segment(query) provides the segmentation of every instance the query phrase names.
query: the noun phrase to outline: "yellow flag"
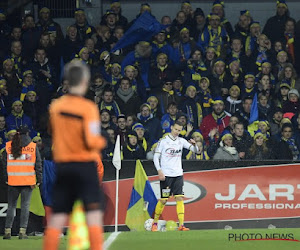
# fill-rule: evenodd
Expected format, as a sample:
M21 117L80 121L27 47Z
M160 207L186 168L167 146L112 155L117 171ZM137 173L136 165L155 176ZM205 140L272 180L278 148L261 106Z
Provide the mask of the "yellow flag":
M86 220L82 203L81 201L76 201L73 207L73 210L70 219L68 237L69 237L68 242L68 250L80 250L89 249L90 245L89 241L87 223L86 225Z

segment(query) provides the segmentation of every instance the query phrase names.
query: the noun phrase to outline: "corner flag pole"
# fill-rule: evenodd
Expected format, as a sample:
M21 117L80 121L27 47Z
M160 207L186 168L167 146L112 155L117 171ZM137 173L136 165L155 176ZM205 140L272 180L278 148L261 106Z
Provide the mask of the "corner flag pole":
M119 172L121 168L121 154L120 135L118 135L116 141L112 162L114 166L116 169L116 189L115 214L115 232L119 231L118 230L118 205L119 181Z

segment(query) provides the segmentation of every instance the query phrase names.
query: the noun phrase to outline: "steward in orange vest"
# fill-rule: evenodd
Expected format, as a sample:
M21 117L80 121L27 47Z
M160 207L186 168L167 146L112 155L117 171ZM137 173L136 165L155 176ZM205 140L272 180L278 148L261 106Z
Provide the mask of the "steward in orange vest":
M12 140L6 143L6 150L3 152L2 159L5 172L5 179L8 186L8 206L5 224L5 233L3 239L11 239L11 228L14 220L14 216L18 197L21 193L21 209L20 224L19 239L27 239L26 231L28 223L30 201L33 187L41 185L42 179L42 164L39 151L34 142L31 142L31 138L29 136L29 131L27 127L20 127L17 131Z

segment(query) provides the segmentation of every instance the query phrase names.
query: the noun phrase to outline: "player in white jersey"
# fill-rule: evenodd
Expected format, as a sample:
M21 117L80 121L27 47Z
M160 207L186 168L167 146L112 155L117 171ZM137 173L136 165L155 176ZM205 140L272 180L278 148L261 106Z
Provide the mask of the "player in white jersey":
M184 226L184 208L183 197L184 199L183 190L183 179L182 158L182 154L183 148L197 152L198 150L196 143L193 139L190 139L189 142L183 138L178 137L184 126L177 120L171 128L171 133L164 138L160 140L155 151L154 158L153 160L159 176L161 193L161 198L158 202L156 206L155 211L154 221L152 227L152 231L157 231L157 223L167 201L170 196L174 195L176 202L176 207L179 223L178 231L188 231L189 229Z

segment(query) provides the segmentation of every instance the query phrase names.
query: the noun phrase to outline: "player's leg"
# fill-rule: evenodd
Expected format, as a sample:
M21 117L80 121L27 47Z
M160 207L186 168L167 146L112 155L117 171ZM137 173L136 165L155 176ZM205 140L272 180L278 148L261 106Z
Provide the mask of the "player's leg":
M170 177L166 177L165 181L160 181L161 199L160 198L156 206L155 211L154 219L152 227L152 231L157 231L157 224L160 217L164 209L166 203L169 197L170 197L171 189L170 190L171 179Z
M74 202L76 195L77 180L73 177L74 166L67 163L65 164L57 164L57 176L53 191L53 212L51 216L45 232L43 247L44 250L58 250L60 235L63 228L66 224L68 220L69 214L71 213Z
M80 196L83 202L85 208L86 214L86 219L89 233L90 247L91 250L101 250L103 246L103 227L102 218L103 214L101 210L102 206L101 205L104 201L104 196L100 187L97 170L96 163L87 163L84 167L85 171L82 173L80 186L82 187L80 190Z
M178 230L183 231L188 231L189 229L184 226L184 216L185 212L184 205L183 184L183 176L178 176L174 182L173 183L172 189L176 200L176 209L179 223L179 227Z
M5 232L3 238L4 239L11 239L11 228L13 224L17 201L19 194L19 189L18 187L8 186L8 205L7 214L5 222Z
M63 227L66 225L68 218L68 214L66 213L53 213L50 218L47 228L45 231L45 233L43 245L43 249L46 250L57 250L58 248L60 235Z

